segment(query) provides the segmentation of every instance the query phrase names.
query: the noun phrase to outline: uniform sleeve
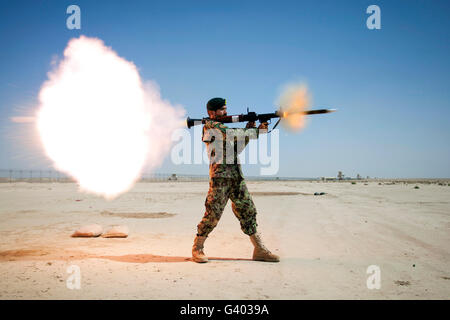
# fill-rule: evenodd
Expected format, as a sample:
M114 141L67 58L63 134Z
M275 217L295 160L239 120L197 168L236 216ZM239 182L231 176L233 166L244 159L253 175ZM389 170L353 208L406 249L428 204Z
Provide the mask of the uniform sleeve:
M218 122L214 122L213 125L214 128L218 129L224 134L226 134L226 130L229 129L227 126L222 123Z
M224 137L226 134L226 130L229 128L223 124L219 122L211 121L207 121L204 126L203 128L202 137L202 141L205 142L210 142L214 141L215 136L220 132Z
M239 137L245 137L246 141L246 145L248 142L248 140L257 139L258 139L259 135L259 129L257 128L236 128L235 131L235 135Z
M232 134L234 137L234 141L235 145L237 148L237 152L239 155L248 144L251 139L257 139L259 134L259 129L255 128L234 128Z
M257 128L243 128L244 132L246 133L250 140L251 139L258 139L259 137L259 129ZM255 132L250 132L253 130Z
M202 131L202 141L205 142L211 142L212 136L211 134L211 130L209 130L206 124L205 124Z

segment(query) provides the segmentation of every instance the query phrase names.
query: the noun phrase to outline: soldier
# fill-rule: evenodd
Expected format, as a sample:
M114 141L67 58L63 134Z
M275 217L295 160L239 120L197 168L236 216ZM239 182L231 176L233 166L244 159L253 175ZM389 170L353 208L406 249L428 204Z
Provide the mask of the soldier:
M205 241L208 235L216 226L222 214L228 199L232 200L232 209L235 215L239 219L242 231L249 236L251 241L254 246L253 259L258 261L279 262L279 257L271 252L263 245L260 234L257 232L256 209L246 185L238 158L238 154L242 151L251 139L257 139L260 133L267 133L268 123L261 123L257 129L254 122L248 122L245 129L230 129L222 123L214 120L227 114L226 100L221 98L213 98L207 102L207 111L210 119L205 124L203 128L202 140L206 144L210 162L209 172L210 178L210 186L205 203L206 210L203 218L197 226L197 233L192 250L193 261L200 263L209 262L203 251Z

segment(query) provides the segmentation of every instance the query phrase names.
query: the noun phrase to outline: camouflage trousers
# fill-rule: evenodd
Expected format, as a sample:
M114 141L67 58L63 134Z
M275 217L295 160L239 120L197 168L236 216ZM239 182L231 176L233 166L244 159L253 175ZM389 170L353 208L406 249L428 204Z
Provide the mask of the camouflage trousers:
M227 178L212 178L210 181L210 185L205 204L206 210L204 216L197 227L197 236L206 236L217 226L228 200L231 199L232 203L232 210L235 215L240 221L241 230L247 235L251 235L255 233L257 228L256 217L257 212L254 203L243 179Z

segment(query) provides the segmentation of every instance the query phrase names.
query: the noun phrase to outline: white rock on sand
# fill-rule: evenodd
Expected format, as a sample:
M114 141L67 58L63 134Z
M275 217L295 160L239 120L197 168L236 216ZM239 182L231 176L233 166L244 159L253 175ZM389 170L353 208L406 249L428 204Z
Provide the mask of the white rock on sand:
M102 237L107 238L124 238L128 237L129 233L129 230L127 226L122 226L118 225L120 226L113 226L104 233L103 232Z
M97 224L89 224L91 225L86 225L81 227L74 232L71 236L74 237L96 237L100 236L103 232L103 227Z

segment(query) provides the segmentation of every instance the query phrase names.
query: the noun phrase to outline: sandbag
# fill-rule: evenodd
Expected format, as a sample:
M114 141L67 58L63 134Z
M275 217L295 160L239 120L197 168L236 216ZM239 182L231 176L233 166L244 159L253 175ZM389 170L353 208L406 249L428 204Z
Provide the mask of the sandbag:
M129 230L127 226L113 226L104 233L103 232L102 237L109 238L124 238L128 237L129 231Z
M75 231L72 235L72 237L96 237L100 236L103 232L103 228L100 225L96 224L90 224L92 225L87 225L83 226Z

